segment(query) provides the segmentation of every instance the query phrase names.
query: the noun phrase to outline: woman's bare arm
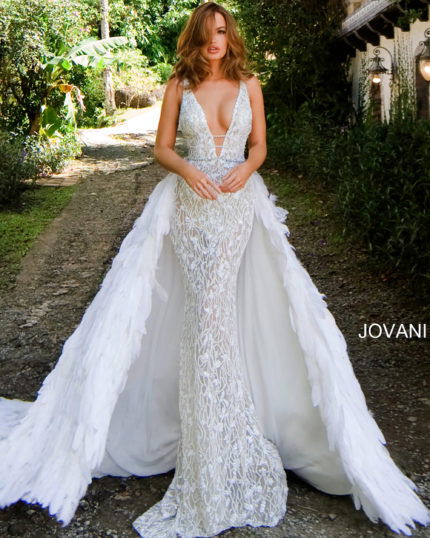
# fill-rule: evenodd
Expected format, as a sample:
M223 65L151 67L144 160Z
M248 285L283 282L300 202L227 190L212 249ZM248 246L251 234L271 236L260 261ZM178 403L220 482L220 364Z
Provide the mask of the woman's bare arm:
M251 106L253 119L252 122L252 129L248 139L248 145L249 149L247 161L248 166L251 173L255 171L264 163L267 154L266 137L266 121L265 117L263 93L258 78L254 76L247 83Z
M179 109L182 96L182 87L175 78L168 81L162 104L154 151L155 158L166 169L183 177L189 170L190 164L184 159L178 155L174 149L176 140L179 114Z
M182 97L182 86L176 78L169 80L165 91L157 132L154 153L156 160L166 169L181 176L190 186L195 192L204 198L215 199L217 194L213 191L221 192L218 186L213 183L208 176L184 159L174 150L176 139L179 115L180 105Z

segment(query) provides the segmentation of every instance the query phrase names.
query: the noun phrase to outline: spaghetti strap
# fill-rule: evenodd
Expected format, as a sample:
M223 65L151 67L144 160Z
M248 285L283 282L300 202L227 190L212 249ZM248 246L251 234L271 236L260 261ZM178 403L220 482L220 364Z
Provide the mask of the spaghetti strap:
M189 84L189 82L187 78L184 78L181 83L183 88L183 91L190 91Z

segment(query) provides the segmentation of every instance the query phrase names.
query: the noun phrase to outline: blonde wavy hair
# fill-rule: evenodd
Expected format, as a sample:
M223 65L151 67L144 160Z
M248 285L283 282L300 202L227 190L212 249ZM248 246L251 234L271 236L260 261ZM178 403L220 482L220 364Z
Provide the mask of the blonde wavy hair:
M170 79L177 77L178 81L187 80L192 90L201 83L210 73L210 63L200 54L201 47L208 43L211 37L207 22L210 16L213 20L217 11L226 19L227 50L222 62L221 69L226 79L237 81L250 78L254 75L247 67L247 54L243 41L238 32L236 22L232 15L222 6L214 2L203 3L193 11L178 39L177 46L177 54L179 58L173 69Z

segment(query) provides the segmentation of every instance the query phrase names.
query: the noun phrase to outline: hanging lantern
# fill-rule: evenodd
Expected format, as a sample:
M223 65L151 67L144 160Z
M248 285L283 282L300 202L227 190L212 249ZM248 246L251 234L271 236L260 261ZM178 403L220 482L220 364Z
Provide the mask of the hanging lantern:
M425 80L430 81L430 28L425 30L424 36L426 36L426 40L419 43L423 45L423 49L418 58L418 62L420 72L422 76Z
M375 56L370 59L370 63L369 67L367 71L371 78L372 82L377 84L381 83L382 78L380 77L384 74L390 74L389 71L382 63L385 60L379 56L380 53L380 49L375 49L374 52Z

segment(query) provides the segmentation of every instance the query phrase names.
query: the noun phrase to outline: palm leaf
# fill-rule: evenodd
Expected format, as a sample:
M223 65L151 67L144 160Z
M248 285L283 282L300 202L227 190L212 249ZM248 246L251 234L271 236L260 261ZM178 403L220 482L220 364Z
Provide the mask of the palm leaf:
M99 40L95 38L88 38L84 40L77 45L71 48L66 57L75 62L77 58L81 56L100 57L107 55L112 51L127 44L129 38L121 36L117 36Z

